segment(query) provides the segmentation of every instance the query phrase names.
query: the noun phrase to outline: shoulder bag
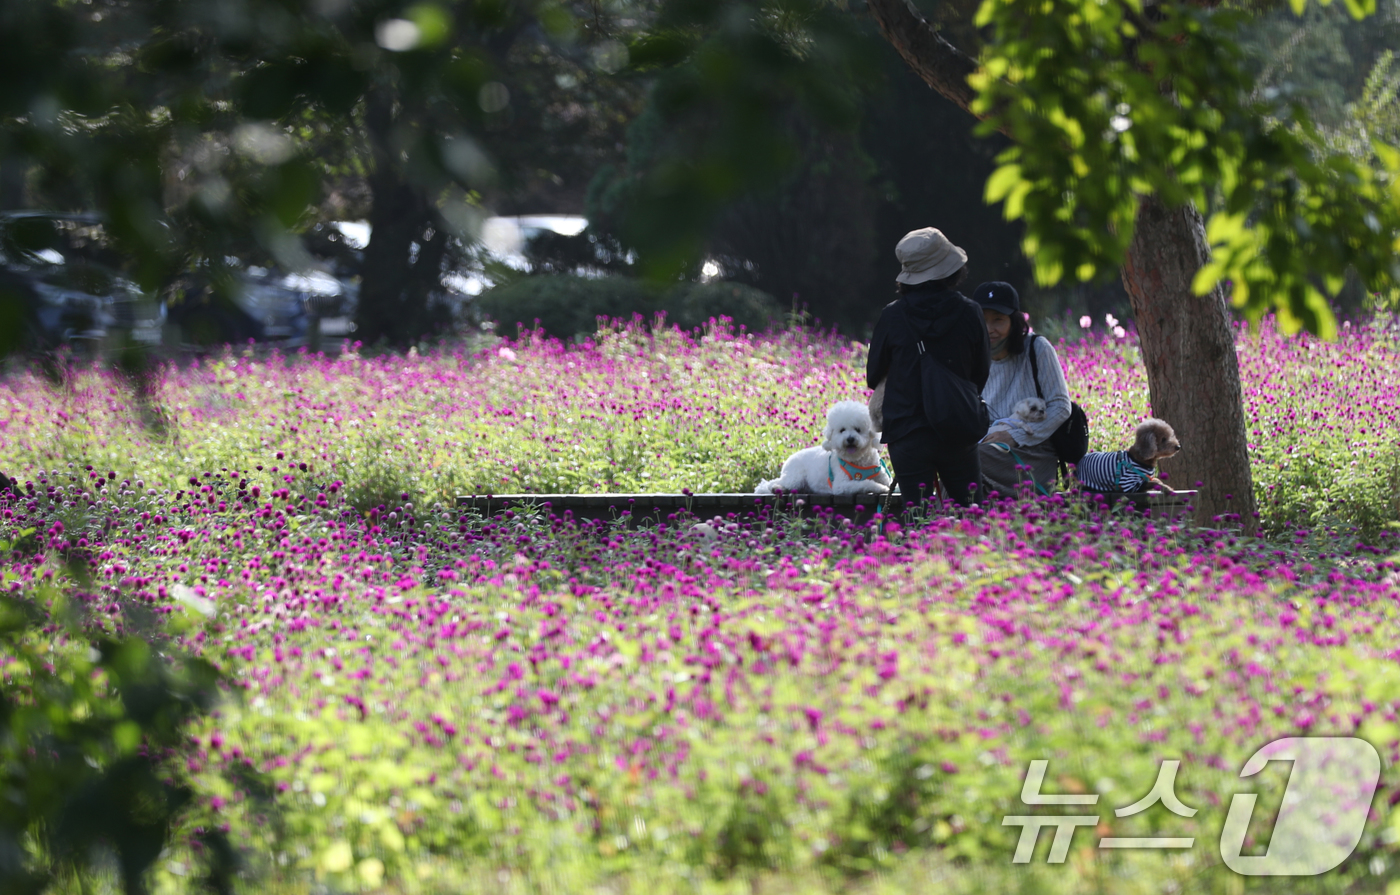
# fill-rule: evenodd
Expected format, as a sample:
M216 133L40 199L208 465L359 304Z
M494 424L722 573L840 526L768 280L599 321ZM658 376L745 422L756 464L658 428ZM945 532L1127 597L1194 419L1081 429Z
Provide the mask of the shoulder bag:
M928 422L949 448L967 448L979 442L985 435L991 424L990 413L977 387L971 381L956 374L926 349L925 342L921 338L916 344L920 359L920 371L924 410Z
M1078 463L1087 452L1089 436L1087 414L1077 402L1071 402L1071 414L1052 434L1048 440L1061 465L1062 476L1065 472L1065 464ZM1043 337L1037 335L1032 335L1027 349L1029 353L1033 377L1038 398L1045 399L1038 378L1038 366L1035 347L1035 339Z

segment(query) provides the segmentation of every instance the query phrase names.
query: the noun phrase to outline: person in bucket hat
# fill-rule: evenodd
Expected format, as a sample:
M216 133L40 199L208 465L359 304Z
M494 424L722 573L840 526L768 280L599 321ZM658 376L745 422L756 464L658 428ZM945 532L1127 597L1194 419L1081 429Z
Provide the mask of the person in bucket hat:
M942 280L956 273L967 264L967 255L965 251L951 242L939 229L929 227L909 232L896 245L895 253L902 266L901 272L896 278L897 283L911 286L931 281Z
M938 229L930 227L908 232L894 248L902 269L896 278L900 298L884 307L871 339L867 367L867 385L873 389L883 383L881 441L887 445L906 508L918 505L942 483L949 497L964 507L974 502L981 477L977 446L950 445L932 428L924 414L919 342L955 374L973 383L979 390L985 385L990 365L990 348L980 306L956 290L967 274L967 254Z

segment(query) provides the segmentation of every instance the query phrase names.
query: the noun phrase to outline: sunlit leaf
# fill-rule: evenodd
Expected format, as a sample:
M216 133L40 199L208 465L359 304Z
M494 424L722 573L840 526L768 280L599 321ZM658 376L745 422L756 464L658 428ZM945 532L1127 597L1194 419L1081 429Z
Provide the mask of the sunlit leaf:
M1021 182L1021 169L1019 165L1013 164L1008 164L997 168L987 181L984 197L989 204L1002 200L1009 192Z

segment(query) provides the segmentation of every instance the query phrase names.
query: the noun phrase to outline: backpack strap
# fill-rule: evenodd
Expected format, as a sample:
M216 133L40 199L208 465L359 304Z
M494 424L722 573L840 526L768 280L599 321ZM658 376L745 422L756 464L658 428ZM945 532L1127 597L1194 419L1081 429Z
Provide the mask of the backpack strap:
M1029 344L1027 350L1029 355L1033 378L1038 398L1044 401L1044 396L1038 378L1038 365L1035 346L1035 339L1039 338L1039 334L1031 334Z
M918 336L922 336L922 334L914 324L914 322L908 313L908 309L907 300L901 297L898 301L900 311L905 318L906 324L910 332ZM920 337L916 344L919 355L925 354L924 340Z
M1031 366L1033 380L1038 398L1044 401L1044 396L1038 377L1038 364L1035 340L1041 337L1037 334L1031 333L1027 349ZM1064 460L1057 458L1059 475L1062 482L1068 485L1069 481L1068 467Z

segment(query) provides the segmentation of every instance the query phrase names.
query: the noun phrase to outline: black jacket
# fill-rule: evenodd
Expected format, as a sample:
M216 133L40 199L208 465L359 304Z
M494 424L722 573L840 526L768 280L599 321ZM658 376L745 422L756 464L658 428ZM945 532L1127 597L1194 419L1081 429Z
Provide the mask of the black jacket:
M882 380L887 380L883 407L884 429L881 440L886 443L898 440L929 426L924 413L919 355L916 343L922 339L927 350L957 375L969 380L981 391L985 387L990 371L990 344L981 306L956 291L915 287L884 308L872 335L867 366L867 385L873 389Z

